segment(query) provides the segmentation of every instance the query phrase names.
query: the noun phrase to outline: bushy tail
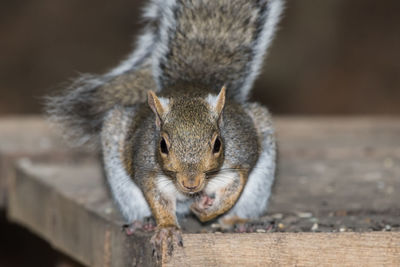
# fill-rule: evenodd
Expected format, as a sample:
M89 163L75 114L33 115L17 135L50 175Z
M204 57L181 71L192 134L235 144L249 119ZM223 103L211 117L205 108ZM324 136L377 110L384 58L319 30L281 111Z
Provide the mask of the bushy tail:
M62 133L70 140L77 145L88 143L98 142L98 135L106 112L116 105L129 106L146 100L146 94L147 90L156 88L152 75L150 60L139 67L141 68L128 71L118 76L104 76L84 75L75 81L61 94L54 96L47 97L46 110L50 121L61 128Z
M272 40L283 6L283 0L210 0L197 1L189 0L155 0L160 6L164 6L160 20L160 26L157 32L157 42L153 56L153 69L156 82L160 89L181 82L193 82L202 84L215 89L217 94L222 85L226 84L228 97L232 97L238 101L245 101L262 64L264 55Z

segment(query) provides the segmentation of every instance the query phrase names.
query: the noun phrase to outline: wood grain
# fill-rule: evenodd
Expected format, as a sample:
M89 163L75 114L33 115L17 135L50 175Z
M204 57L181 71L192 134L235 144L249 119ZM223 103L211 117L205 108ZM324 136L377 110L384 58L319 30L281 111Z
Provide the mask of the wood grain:
M93 165L79 166L74 165L38 164L22 161L19 165L19 170L10 192L9 218L24 225L48 241L56 248L84 264L92 266L150 266L157 265L151 255L151 248L149 244L149 234L143 234L127 237L121 230L122 221L114 209L100 178L100 168ZM248 234L183 234L184 249L177 248L171 257L167 256L162 259L161 266L266 266L317 266L326 265L349 266L400 266L400 232L366 232L364 233L282 233Z
M400 210L400 122L399 118L379 117L324 117L302 118L282 117L275 120L279 151L278 164L278 174L271 200L270 212L279 212L310 211L314 213L344 210L379 212L392 209Z
M143 233L128 237L121 230L122 220L111 200L105 185L100 164L92 158L83 161L78 150L73 154L63 153L61 140L51 132L40 119L14 120L0 121L0 187L8 190L7 213L9 219L26 227L72 258L88 266L247 266L400 266L400 232L328 233L217 234L183 234L185 248L176 250L171 257L164 257L162 263L157 264L151 254L149 243L150 234ZM387 210L400 210L400 118L276 118L279 149L279 170L270 205L270 212L286 212L311 211L315 213L342 210L363 211L377 213ZM42 146L47 137L51 144ZM22 157L14 169L15 161Z
M75 164L34 164L30 160L24 159L18 162L17 172L10 182L7 215L10 220L22 225L49 242L52 246L81 263L88 266L137 266L143 266L143 261L148 265L154 264L154 260L151 256L151 249L149 245L149 234L126 236L122 229L123 222L113 206L101 175L101 168L97 163L79 165Z
M282 233L260 234L190 234L184 235L185 248L176 250L172 258L165 260L164 266L400 266L400 233L386 233L380 232L378 233Z
M6 189L9 177L14 176L14 164L15 160L25 157L32 157L44 160L49 159L66 161L81 161L92 156L92 154L89 149L75 148L69 147L56 131L41 117L37 116L11 116L0 118L0 210L5 204L7 194Z

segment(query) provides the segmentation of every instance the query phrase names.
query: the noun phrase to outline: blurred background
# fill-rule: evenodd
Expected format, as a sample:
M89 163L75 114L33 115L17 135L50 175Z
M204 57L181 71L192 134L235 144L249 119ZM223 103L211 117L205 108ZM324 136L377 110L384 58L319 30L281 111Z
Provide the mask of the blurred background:
M253 98L264 103L276 114L400 114L400 1L396 0L326 0L322 1L304 0L288 0L285 14L276 39L270 50L263 72L257 81ZM134 38L141 26L140 11L144 1L124 0L104 1L56 0L38 0L34 1L22 0L3 0L0 17L0 115L38 113L42 112L42 96L52 92L62 84L81 73L103 73L117 64L131 49Z

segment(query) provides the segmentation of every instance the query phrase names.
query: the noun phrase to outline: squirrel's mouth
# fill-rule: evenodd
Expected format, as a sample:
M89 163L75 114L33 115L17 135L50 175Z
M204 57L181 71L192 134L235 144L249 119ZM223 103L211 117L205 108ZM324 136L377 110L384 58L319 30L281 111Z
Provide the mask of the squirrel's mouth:
M200 192L204 189L205 185L205 180L201 181L196 185L190 184L189 186L187 183L186 185L184 181L180 182L179 181L177 182L179 191L180 191L185 194L192 195L193 195Z

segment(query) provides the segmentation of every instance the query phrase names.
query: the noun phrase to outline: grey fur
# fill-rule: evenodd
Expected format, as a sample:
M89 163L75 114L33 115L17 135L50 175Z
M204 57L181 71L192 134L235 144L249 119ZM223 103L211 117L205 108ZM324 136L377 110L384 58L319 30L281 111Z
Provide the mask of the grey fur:
M101 139L104 164L105 169L112 195L122 214L127 222L132 222L136 220L140 220L151 215L149 207L139 187L132 181L131 177L126 171L123 160L123 154L126 136L134 112L134 108L126 108L116 107L108 112L106 116L101 134Z
M250 103L252 104L247 104L245 109L253 121L256 127L258 139L261 146L261 152L258 158L257 162L249 176L246 186L239 199L235 205L226 216L228 217L237 216L243 218L254 218L259 216L266 211L267 205L275 175L276 161L276 146L273 127L271 117L266 108L256 103Z
M247 100L250 89L260 69L264 55L272 40L282 9L282 0L206 0L202 1L182 0L154 1L164 6L160 20L161 24L157 32L158 41L155 46L155 52L153 56L153 72L157 85L161 88L168 87L177 83L186 82L202 84L211 88L216 94L225 83L228 96L240 102Z

